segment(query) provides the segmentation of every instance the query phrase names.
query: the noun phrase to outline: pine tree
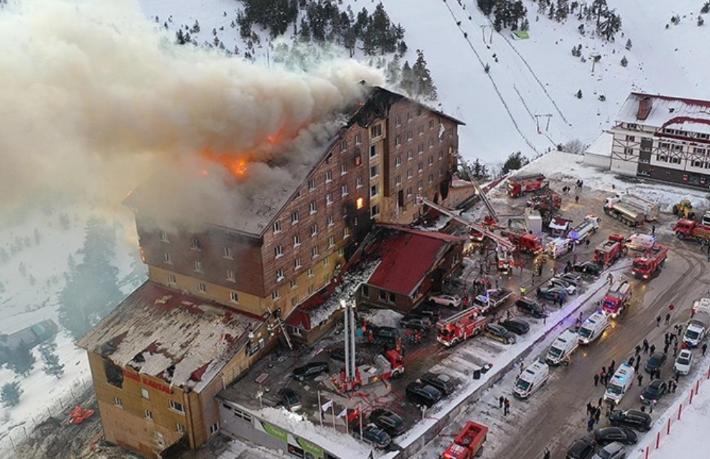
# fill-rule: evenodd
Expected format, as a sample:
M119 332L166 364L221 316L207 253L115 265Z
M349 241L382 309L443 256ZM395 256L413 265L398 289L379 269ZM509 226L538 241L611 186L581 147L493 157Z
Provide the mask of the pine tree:
M41 344L39 349L44 365L43 370L46 374L55 376L58 380L64 373L64 365L60 363L58 356L56 354L56 343L53 341L48 341Z
M706 14L710 12L710 1L706 1L701 8L700 12L703 14Z
M513 170L517 170L529 163L529 160L519 151L510 154L502 166L501 173L505 174Z
M631 50L632 46L632 42L630 38L628 38L625 47L627 50Z
M620 62L620 64L624 67L626 67L628 65L628 61L626 57L627 56L623 56Z
M22 376L28 376L35 364L36 360L29 346L25 342L21 340L17 347L11 350L7 364L7 367L15 373Z
M703 26L704 22L704 20L702 16L698 15L697 24L697 26Z
M405 91L408 95L412 96L414 88L414 78L412 70L408 61L405 61L402 68L400 85L403 91Z
M9 407L18 406L22 392L19 382L15 382L9 383L4 384L0 392L0 401L4 407Z
M493 10L494 4L494 0L477 0L477 5L480 10L486 15L490 15Z
M412 67L412 71L414 76L415 86L415 95L431 100L436 100L437 96L437 91L426 62L422 50L417 50L417 59Z
M581 89L580 89L576 92L575 97L578 97L576 98L581 99L583 95Z

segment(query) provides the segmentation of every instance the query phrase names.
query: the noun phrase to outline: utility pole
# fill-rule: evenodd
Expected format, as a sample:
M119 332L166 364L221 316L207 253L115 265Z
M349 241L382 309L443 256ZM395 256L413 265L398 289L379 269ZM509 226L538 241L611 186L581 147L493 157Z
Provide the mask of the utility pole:
M551 114L536 114L534 115L536 122L537 130L538 134L542 134L543 131L541 130L540 125L540 118L546 118L545 132L547 132L549 129L550 120L553 115Z

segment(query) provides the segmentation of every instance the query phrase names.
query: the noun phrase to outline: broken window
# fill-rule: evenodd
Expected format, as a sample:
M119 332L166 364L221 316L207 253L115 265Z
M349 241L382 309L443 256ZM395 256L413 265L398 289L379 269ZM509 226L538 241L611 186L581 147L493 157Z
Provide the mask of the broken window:
M114 364L108 360L104 360L104 369L107 382L115 387L122 388L123 381L124 377L122 368Z

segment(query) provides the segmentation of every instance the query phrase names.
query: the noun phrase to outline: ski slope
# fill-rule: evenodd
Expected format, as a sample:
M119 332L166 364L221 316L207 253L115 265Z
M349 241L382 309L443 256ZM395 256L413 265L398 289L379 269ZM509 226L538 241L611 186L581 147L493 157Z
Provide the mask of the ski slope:
M412 62L417 49L422 49L438 89L441 108L467 123L460 130L460 149L465 158L478 158L489 163L499 163L512 151L521 151L530 158L569 140L578 139L587 144L612 125L617 111L629 91L637 90L699 98L710 98L710 88L702 83L710 68L710 22L701 28L695 24L702 2L698 0L608 0L609 7L621 12L622 30L611 44L591 35L581 36L577 29L579 21L571 15L564 23L558 23L537 12L537 2L524 0L530 24L530 40L513 40L509 31L492 32L489 21L475 6L475 0L382 0L392 21L403 24L409 50L405 58ZM236 29L229 26L242 5L234 0L199 0L192 2L169 0L140 0L141 9L152 21L157 14L160 25L172 15L168 30L173 36L178 25L200 22L199 42L213 41L213 28L227 49L233 50L236 44L243 54L245 47ZM355 13L364 8L372 11L377 3L371 0L343 0L342 7L350 6ZM256 61L267 61L267 34L258 34L263 37L255 52ZM571 48L580 43L586 63L571 55ZM664 28L674 13L681 16L680 24ZM592 73L591 54L603 56ZM623 55L630 61L626 68L619 65ZM584 96L581 100L573 96L580 88ZM633 47L626 51L625 44L630 37ZM291 41L291 30L281 39ZM487 63L491 66L488 75L483 69ZM586 30L594 30L594 24L586 24ZM552 115L539 118L539 127L535 115ZM360 53L357 58L369 60ZM602 94L607 101L598 100Z

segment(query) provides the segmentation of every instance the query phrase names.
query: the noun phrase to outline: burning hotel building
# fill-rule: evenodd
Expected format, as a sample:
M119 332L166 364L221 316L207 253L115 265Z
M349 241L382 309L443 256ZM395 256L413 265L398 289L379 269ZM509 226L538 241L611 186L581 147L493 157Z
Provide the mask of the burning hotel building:
M88 353L106 440L148 456L158 457L178 448L197 448L219 430L219 414L215 394L237 379L275 344L285 321L298 305L328 286L376 223L412 223L420 214L419 196L438 203L446 198L456 165L458 120L383 88L372 87L352 110L342 114L345 121L323 149L295 169L293 180L253 192L253 196L238 200L239 209L204 214L204 221L164 227L153 218L154 207L148 204L151 194L164 192L154 182L138 187L126 202L135 212L140 246L150 277L80 342ZM250 165L240 163L238 172L249 171ZM298 329L288 329L291 336L300 334Z

